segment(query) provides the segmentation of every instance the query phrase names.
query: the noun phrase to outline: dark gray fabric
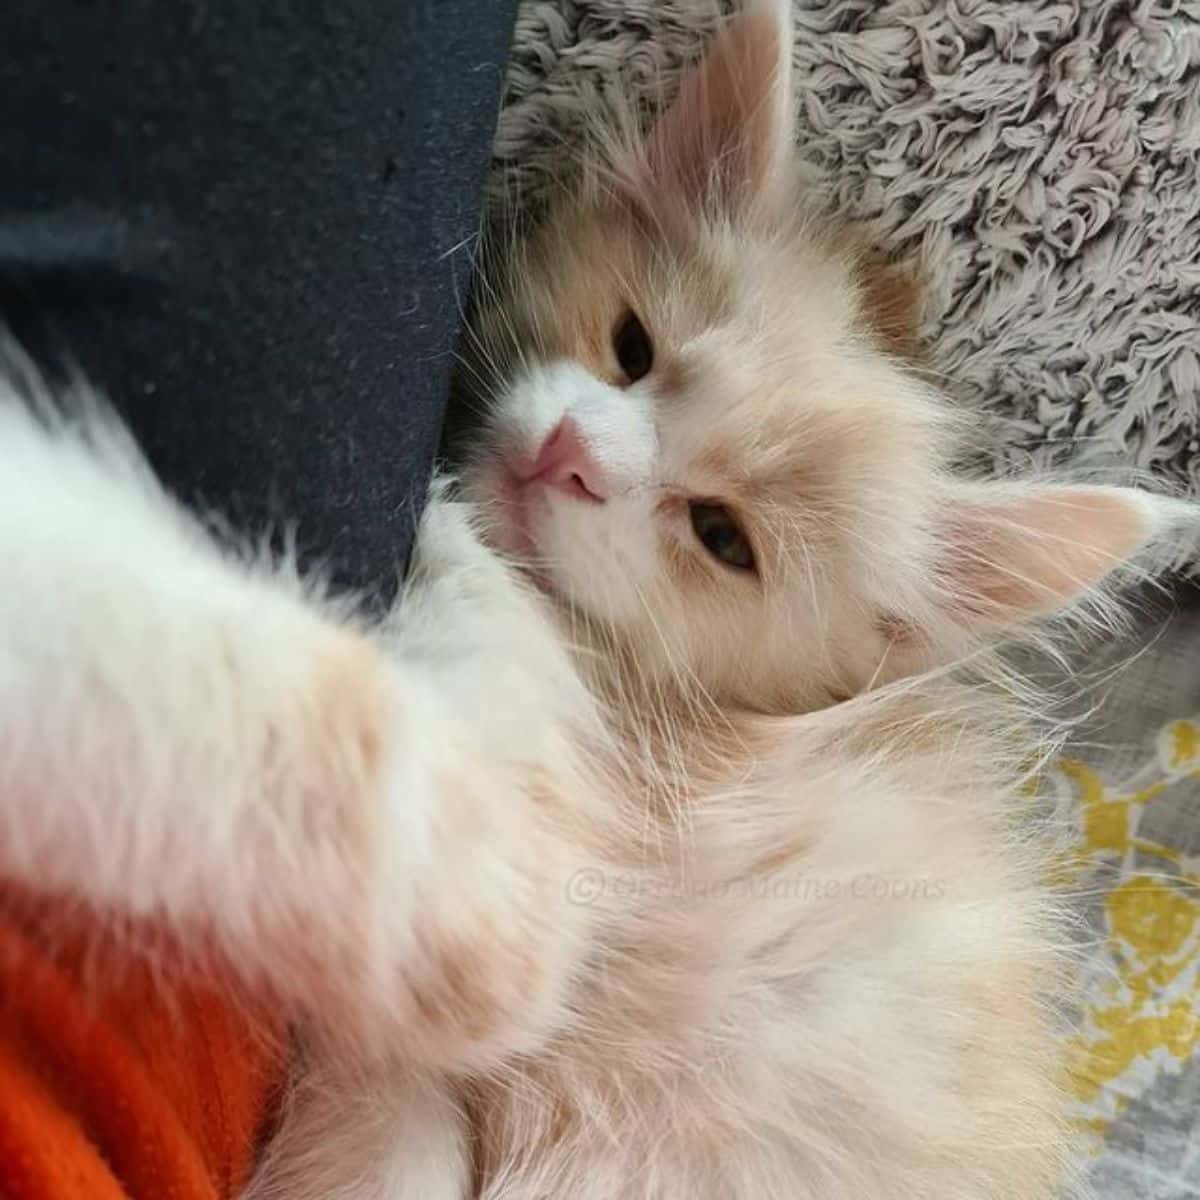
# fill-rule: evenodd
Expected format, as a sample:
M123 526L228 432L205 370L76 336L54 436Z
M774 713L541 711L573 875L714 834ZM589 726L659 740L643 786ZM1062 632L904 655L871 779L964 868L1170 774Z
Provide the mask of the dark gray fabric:
M45 366L72 358L126 415L160 475L185 499L215 507L244 526L295 521L302 553L328 560L339 582L386 593L407 553L439 434L467 273L466 241L474 231L511 29L513 0L261 0L250 3L143 0L9 0L0 9L0 302L4 317Z

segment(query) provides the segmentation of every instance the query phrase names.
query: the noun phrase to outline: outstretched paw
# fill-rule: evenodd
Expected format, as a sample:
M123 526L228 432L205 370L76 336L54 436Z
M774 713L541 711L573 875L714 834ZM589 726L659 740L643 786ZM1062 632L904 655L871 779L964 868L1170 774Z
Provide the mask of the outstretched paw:
M414 572L436 578L446 573L467 569L490 571L503 570L503 566L482 541L469 505L457 498L454 480L445 476L437 476L431 485L428 502L420 523L413 559Z

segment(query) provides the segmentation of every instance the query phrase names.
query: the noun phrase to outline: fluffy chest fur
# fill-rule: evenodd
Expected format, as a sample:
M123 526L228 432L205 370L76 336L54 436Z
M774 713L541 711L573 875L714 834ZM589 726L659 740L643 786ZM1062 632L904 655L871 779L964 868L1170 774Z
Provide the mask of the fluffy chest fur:
M1062 1172L1065 1145L1047 992L1057 980L1059 931L1042 885L1046 847L1014 830L1006 742L944 715L968 698L947 687L927 696L845 707L808 720L750 721L677 734L677 759L701 768L664 788L663 774L619 798L619 832L603 863L568 882L573 902L587 906L595 922L593 945L578 977L571 1025L538 1056L468 1090L482 1195L492 1200L555 1196L606 1198L1044 1196Z

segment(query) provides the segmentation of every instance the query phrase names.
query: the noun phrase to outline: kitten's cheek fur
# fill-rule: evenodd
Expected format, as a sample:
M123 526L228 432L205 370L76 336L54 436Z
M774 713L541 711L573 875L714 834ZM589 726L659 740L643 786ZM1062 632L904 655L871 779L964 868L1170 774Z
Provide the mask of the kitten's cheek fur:
M660 519L638 494L614 497L602 505L590 505L565 496L546 496L539 506L533 525L540 555L555 586L567 599L595 617L624 627L645 616L647 602L657 589L660 567L657 557L655 523Z

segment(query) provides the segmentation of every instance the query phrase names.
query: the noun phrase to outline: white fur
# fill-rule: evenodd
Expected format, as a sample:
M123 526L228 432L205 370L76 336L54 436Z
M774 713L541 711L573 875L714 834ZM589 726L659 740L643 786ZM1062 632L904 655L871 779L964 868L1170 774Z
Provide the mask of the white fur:
M490 1062L541 1037L554 1020L566 964L586 924L585 913L550 916L543 894L589 858L523 786L532 767L546 789L567 789L587 807L573 744L588 733L588 703L536 601L472 535L460 505L435 499L409 597L370 641L343 614L304 594L288 571L252 566L222 551L158 489L120 429L95 408L73 421L38 418L12 391L0 391L0 689L0 794L3 798L0 873L50 891L77 892L101 909L164 922L190 940L211 939L253 985L270 987L322 1032L372 1055L398 1044L445 1064ZM447 939L464 952L485 941L499 965L480 985L498 1014L493 1027L475 1035L450 1016L433 1032L413 1013L422 994L439 995L437 949ZM502 970L517 930L520 947L533 934L544 956L541 975Z
M398 1200L409 1197L447 1200L468 1195L471 1170L464 1118L445 1086L398 1070L379 1078L341 1069L328 1057L298 1072L297 1083L286 1099L280 1127L266 1151L264 1162L243 1200L288 1200L293 1197L319 1197L323 1200Z
M557 491L542 488L530 494L519 540L499 536L500 545L519 554L521 540L533 538L539 559L579 604L588 604L606 619L627 619L641 611L641 596L657 574L657 560L649 535L651 509L664 481L658 476L661 454L650 399L637 388L619 389L594 377L575 363L552 362L527 368L513 383L503 436L505 443L523 451L538 447L564 416L574 420L612 492L610 512L620 506L630 517L619 529L596 521L593 513ZM598 560L614 564L598 588L592 567ZM577 595L571 588L572 579L582 583Z
M581 428L594 460L601 466L613 492L621 493L662 482L654 477L659 455L650 399L635 388L618 388L599 380L573 362L558 361L527 367L513 391L520 401L510 409L511 434L522 442L537 446L564 416L571 416Z

